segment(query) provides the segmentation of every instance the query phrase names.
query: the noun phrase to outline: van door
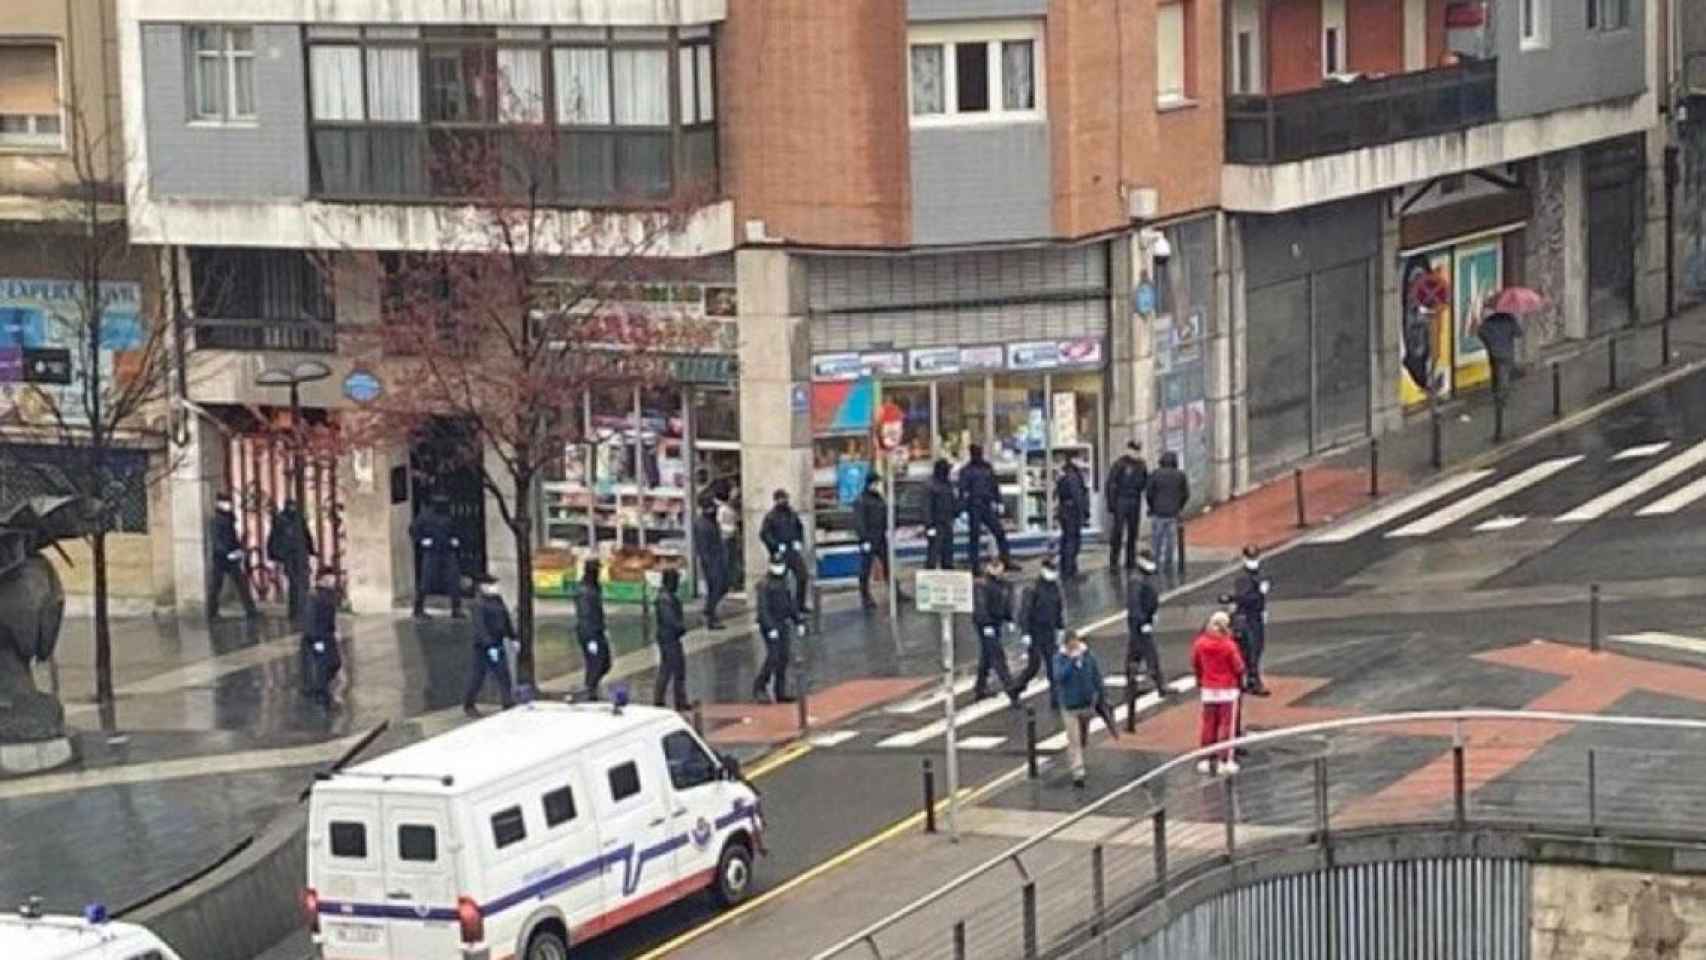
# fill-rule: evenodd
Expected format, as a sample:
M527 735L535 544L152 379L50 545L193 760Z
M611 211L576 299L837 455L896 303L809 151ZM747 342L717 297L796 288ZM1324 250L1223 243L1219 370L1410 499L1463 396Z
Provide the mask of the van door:
M718 779L718 764L694 735L685 729L675 729L662 734L655 748L665 763L671 788L670 807L671 832L677 835L686 832L689 841L676 851L676 871L684 885L696 887L708 884L714 876L720 847L716 842L716 818L727 811L727 805L720 802L725 795L724 782Z
M391 960L418 960L422 958L455 956L461 944L460 929L456 916L456 869L444 803L426 798L387 797L381 802L386 833L383 839L385 903L391 918L390 951Z
M601 855L598 827L593 802L579 773L577 763L560 770L540 784L538 800L545 830L545 869L550 870L552 900L563 912L572 931L603 914L604 892L601 872L594 867Z
M388 960L392 955L389 941L390 923L383 917L384 885L380 806L377 796L331 792L313 798L309 883L319 898L321 939L326 956L352 960Z
M594 756L589 773L599 809L599 835L607 864L604 872L605 928L619 924L652 908L643 899L670 886L675 881L671 828L666 801L667 788L657 749L649 737L632 737Z

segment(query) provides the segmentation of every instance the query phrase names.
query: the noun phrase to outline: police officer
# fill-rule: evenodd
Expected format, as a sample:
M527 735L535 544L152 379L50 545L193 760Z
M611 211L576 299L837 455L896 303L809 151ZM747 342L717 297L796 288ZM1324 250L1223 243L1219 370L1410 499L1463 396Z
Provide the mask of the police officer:
M228 494L222 493L216 497L215 512L208 529L209 571L206 605L209 622L220 620L220 600L226 578L231 579L234 583L246 617L253 618L258 615L244 572L243 561L244 550L237 531L232 500Z
M1060 571L1063 576L1072 577L1079 573L1078 558L1082 543L1082 530L1090 515L1089 493L1082 474L1075 460L1069 457L1056 483L1055 497L1060 526Z
M794 578L794 606L797 611L806 611L807 571L803 551L804 529L798 514L792 509L786 491L779 489L773 493L773 507L763 520L760 531L760 538L772 558L781 557L787 572Z
M1110 531L1110 571L1119 571L1122 565L1122 545L1124 566L1130 569L1134 564L1138 541L1142 502L1149 475L1147 464L1140 455L1141 445L1135 441L1131 441L1111 469L1105 489L1105 494L1112 523Z
M309 587L310 556L316 552L306 520L294 499L286 499L274 516L267 543L267 556L282 567L287 581L288 616L294 623L302 614L308 597Z
M1002 510L1002 497L993 467L984 459L982 445L972 443L969 448L970 460L960 471L959 488L961 505L968 518L970 563L974 572L978 566L981 536L980 528L988 529L994 539L996 548L1004 566L1011 566L1011 555L1006 537L999 518Z
M1018 620L1022 644L1027 654L1026 666L1009 689L1010 701L1015 708L1019 705L1022 691L1041 671L1049 684L1051 709L1058 709L1054 687L1052 665L1058 645L1064 637L1064 601L1058 579L1058 571L1053 561L1044 559L1038 579L1026 594Z
M717 607L729 591L730 571L727 546L723 538L717 515L717 502L708 496L701 503L700 511L693 521L694 548L705 583L706 593L704 611L706 628L715 630L722 629L723 625L717 615Z
M934 463L932 477L928 484L926 521L927 557L926 565L928 569L953 569L953 536L954 521L960 510L957 497L950 479L951 464L945 459L938 458Z
M1243 569L1235 579L1231 600L1235 609L1232 619L1234 632L1239 642L1246 668L1245 689L1252 695L1264 697L1271 695L1262 680L1260 665L1265 648L1266 601L1272 583L1260 573L1260 551L1254 544L1245 546L1242 552Z
M771 558L769 574L760 584L758 590L758 626L765 645L766 657L753 685L753 698L760 702L789 703L795 699L786 694L786 675L789 664L791 639L796 633L802 635L805 628L786 584L787 564L781 556ZM765 688L773 682L773 695Z
M419 555L413 613L416 619L428 619L424 604L428 594L448 594L453 617L461 617L460 577L458 553L460 542L454 531L454 522L448 512L448 498L436 494L430 501L428 509L417 516L411 524L410 533Z
M582 650L585 669L584 699L598 701L601 681L610 670L611 660L606 630L601 578L601 564L596 558L588 558L584 564L579 594L576 599L576 635Z
M307 603L302 642L302 662L305 694L325 706L331 705L330 687L342 664L336 636L336 618L338 603L338 575L335 569L323 567L316 572L316 587Z
M1011 627L1013 623L1012 607L1009 587L1002 577L1003 569L999 560L993 560L980 571L973 595L974 606L973 622L977 635L979 652L973 700L980 700L989 695L986 683L989 673L993 671L1004 692L1014 685L1000 635L1004 625Z
M479 585L472 626L472 660L463 705L464 713L471 717L479 717L475 702L489 672L497 681L503 706L506 710L513 705L512 682L505 645L517 635L495 577L483 575L478 578Z
M1126 600L1127 610L1128 642L1126 650L1125 667L1128 689L1136 691L1136 676L1140 667L1147 673L1154 684L1157 694L1164 697L1168 693L1154 634L1155 623L1159 608L1159 593L1154 583L1157 566L1149 550L1144 549L1136 556L1136 569L1140 575L1128 582Z
M679 572L668 568L662 574L662 591L654 603L656 619L659 666L654 692L653 705L660 707L664 705L666 692L673 686L675 710L682 711L690 708L685 689L685 653L682 641L687 629L682 604L677 592L679 584Z
M867 479L865 489L856 500L853 509L853 523L860 550L859 584L863 607L873 609L877 604L870 593L870 584L873 568L880 561L883 565L886 577L893 577L893 572L889 567L887 529L887 504L880 491L880 477L872 473Z

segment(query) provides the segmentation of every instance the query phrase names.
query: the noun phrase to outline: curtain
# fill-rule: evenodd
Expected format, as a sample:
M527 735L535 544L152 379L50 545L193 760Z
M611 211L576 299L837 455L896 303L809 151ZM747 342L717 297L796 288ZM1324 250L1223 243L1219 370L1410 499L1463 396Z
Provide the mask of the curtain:
M610 123L611 117L608 61L608 50L589 48L562 48L554 51L555 94L557 122L567 125L602 125Z
M944 49L942 45L912 45L911 50L911 65L912 115L924 115L941 114L945 111L944 85Z
M614 77L614 122L620 126L667 126L669 122L669 93L667 52L660 49L619 49L611 52Z
M1036 109L1035 95L1034 46L1033 41L1004 41L1002 47L1003 109L1007 111L1019 111Z
M222 58L218 53L197 52L196 61L196 115L202 117L220 117L224 111L224 92Z
M419 51L413 48L396 48L374 47L367 51L368 118L375 121L418 122L420 117Z
M363 120L361 52L359 46L311 46L310 51L310 80L312 117L317 120L344 121L358 121Z
M713 78L713 48L708 45L697 46L697 80L699 100L699 111L698 120L703 123L715 120L715 92Z
M696 122L696 107L695 86L697 77L694 59L694 49L690 46L683 46L678 49L678 69L680 116L680 121L684 126Z
M1186 94L1184 70L1184 55L1185 29L1182 3L1171 3L1158 8L1156 25L1157 65L1157 95L1159 99L1183 99Z
M500 86L498 91L500 120L507 123L541 123L544 119L543 52L539 49L498 48L496 61L500 79Z

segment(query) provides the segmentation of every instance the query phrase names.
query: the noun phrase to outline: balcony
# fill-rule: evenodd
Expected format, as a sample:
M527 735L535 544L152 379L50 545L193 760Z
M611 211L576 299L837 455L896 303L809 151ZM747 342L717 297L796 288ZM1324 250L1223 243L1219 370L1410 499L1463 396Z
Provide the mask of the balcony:
M304 252L284 250L198 247L189 250L190 280L195 317L191 322L196 350L267 351L334 353L336 349L335 305L320 265Z
M296 322L246 319L198 319L193 321L194 348L200 350L215 350L320 353L329 354L336 352L337 346L335 324L321 321Z
M1456 131L1497 121L1496 60L1482 60L1455 66L1330 86L1296 93L1268 96L1228 96L1226 104L1226 163L1244 165L1281 164Z

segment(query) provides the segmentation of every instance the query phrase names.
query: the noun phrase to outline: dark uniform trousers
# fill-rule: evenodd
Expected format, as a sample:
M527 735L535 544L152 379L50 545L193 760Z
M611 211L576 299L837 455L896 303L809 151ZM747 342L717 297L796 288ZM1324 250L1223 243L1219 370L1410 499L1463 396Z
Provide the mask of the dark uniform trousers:
M988 624L975 627L978 635L979 653L974 691L974 698L981 698L989 694L986 684L989 673L993 672L1000 685L1001 690L1010 690L1013 686L1013 678L1008 667L1006 653L1000 641L1000 624Z
M507 709L513 705L512 681L502 640L491 644L477 644L473 646L468 685L464 697L464 708L473 707L488 674L494 677L498 683L502 704Z

